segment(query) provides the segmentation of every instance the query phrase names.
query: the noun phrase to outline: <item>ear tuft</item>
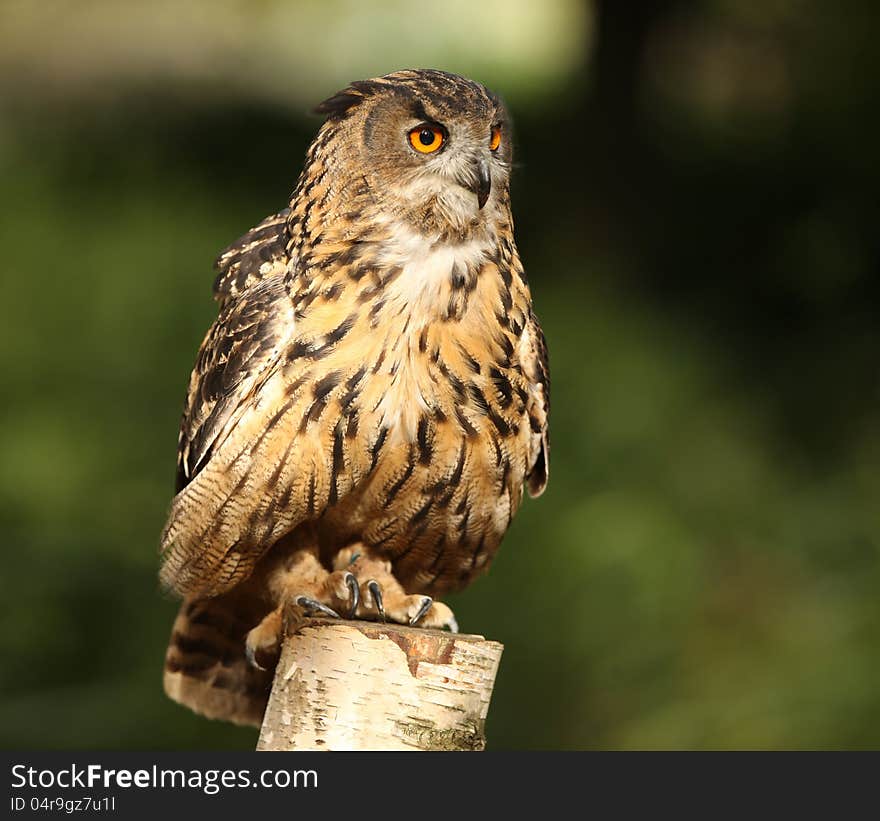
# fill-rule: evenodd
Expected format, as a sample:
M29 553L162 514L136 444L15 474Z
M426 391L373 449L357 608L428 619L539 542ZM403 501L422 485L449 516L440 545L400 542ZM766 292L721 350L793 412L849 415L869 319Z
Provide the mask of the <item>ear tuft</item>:
M363 99L362 95L352 93L347 91L342 91L325 100L313 109L314 113L325 115L332 119L337 119L343 116Z
M349 110L361 103L365 98L374 94L384 85L376 81L355 81L344 89L335 94L315 107L314 113L326 115L330 119L339 119L345 116Z

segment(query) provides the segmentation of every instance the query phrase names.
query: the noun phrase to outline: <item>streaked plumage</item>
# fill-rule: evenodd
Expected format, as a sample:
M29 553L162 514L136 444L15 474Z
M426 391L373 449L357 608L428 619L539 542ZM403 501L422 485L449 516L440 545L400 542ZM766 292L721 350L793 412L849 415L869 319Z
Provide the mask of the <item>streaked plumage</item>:
M268 675L244 662L247 632L251 653L271 648L283 599L302 594L338 609L350 593L347 568L358 578L357 616L377 619L379 610L371 578L381 581L388 617L404 620L417 616L423 597L461 588L487 568L519 505L525 485L533 496L542 492L547 481L549 384L546 349L513 238L508 183L511 154L507 115L496 97L477 84L444 72L405 71L352 85L318 107L327 118L311 147L289 207L265 220L222 253L215 287L220 313L203 342L189 385L179 440L177 493L162 538L162 583L185 597L166 660L166 688L171 696L208 715L258 722ZM436 156L421 156L405 139L421 123L442 125L446 141ZM420 623L453 624L447 607L434 602ZM497 152L488 148L493 126L503 135Z

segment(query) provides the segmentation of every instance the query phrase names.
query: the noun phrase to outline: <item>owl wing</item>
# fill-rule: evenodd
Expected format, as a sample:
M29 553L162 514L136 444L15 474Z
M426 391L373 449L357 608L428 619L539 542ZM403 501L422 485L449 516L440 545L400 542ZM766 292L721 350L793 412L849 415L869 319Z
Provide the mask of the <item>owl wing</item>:
M292 316L278 315L278 308L284 306L286 296L281 278L288 264L286 222L290 208L265 219L225 249L214 263L219 272L214 284L214 296L222 303L219 315L203 340L190 380L179 434L177 468L176 493L184 488L209 458L214 446L233 425L243 405L253 395L277 358L280 348L292 331Z
M240 294L226 299L216 320L209 330L201 346L190 379L179 436L176 491L182 491L209 460L215 449L221 445L276 365L293 332L293 307L282 278L277 276L261 280Z
M222 303L230 297L235 296L259 280L283 273L289 260L287 245L289 238L286 225L291 208L286 208L265 219L225 249L214 263L219 272L214 283L214 297Z
M527 488L530 496L534 498L542 494L546 487L549 474L549 432L550 384L548 352L543 332L534 312L530 312L529 320L526 325L522 341L523 348L522 359L524 369L532 390L532 401L529 408L529 419L532 435L529 457L529 471L527 475Z
M212 516L217 520L229 518L231 511L212 504L216 497L231 492L224 487L225 475L211 475L197 488L195 480L208 471L213 458L232 435L242 436L241 427L259 424L258 404L267 382L277 372L294 333L295 278L286 276L288 264L287 247L286 209L262 221L226 249L215 262L219 271L213 291L220 304L219 314L203 340L189 382L179 434L177 461L176 494L162 537L163 565L161 575L164 585L185 594L229 587L222 579L231 573L227 559L230 546L206 538L205 524ZM241 562L241 576L260 555L244 557Z

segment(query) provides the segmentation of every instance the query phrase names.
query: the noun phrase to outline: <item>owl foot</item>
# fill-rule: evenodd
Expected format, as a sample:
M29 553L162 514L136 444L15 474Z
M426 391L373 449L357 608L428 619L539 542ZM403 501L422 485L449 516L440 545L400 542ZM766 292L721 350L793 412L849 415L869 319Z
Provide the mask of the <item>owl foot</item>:
M283 623L283 605L268 614L260 623L248 633L245 642L245 651L248 662L253 666L261 670L268 669L263 662L273 664L280 649L280 640ZM357 581L351 572L341 572L328 575L323 592L329 602L344 612L347 618L354 618L360 601L360 591ZM292 596L293 602L301 611L305 618L320 616L334 618L342 618L337 610L314 597L303 594Z
M326 575L325 579L318 585L309 586L297 585L285 598L297 606L305 617L355 618L361 601L361 593L358 581L353 573L347 570L340 570Z
M266 669L267 665L272 665L279 652L285 604L292 603L303 618L319 617L342 618L354 618L359 608L361 600L361 589L355 576L350 570L340 570L329 573L320 564L315 554L309 550L296 553L287 564L280 569L270 582L278 606L247 634L245 645L246 657L251 664L260 669Z
M386 621L411 626L458 631L456 619L448 606L422 594L408 594L393 575L390 562L370 557L361 545L338 552L333 569L329 574L321 565L314 553L307 551L295 554L270 582L279 605L247 634L245 642L246 657L251 665L262 670L274 665L280 649L285 604L292 603L303 618L322 617Z
M353 612L353 617L376 621L388 621L404 625L447 630L458 633L458 625L453 613L448 606L422 594L407 594L392 572L390 561L371 558L361 544L342 550L337 555L333 565L337 568L334 574L346 571L361 580L359 601Z
M299 595L294 598L294 603L301 608L307 617L318 616L326 616L334 618L342 618L334 607L343 612L345 618L355 618L360 602L360 588L356 577L349 571L336 571L328 576L323 585L323 598L332 605L326 604L322 601L307 595Z

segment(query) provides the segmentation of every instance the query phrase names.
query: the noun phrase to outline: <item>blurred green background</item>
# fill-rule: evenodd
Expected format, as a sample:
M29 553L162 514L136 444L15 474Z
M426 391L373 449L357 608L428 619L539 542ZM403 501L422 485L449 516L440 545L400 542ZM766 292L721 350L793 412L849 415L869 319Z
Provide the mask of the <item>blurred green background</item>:
M504 96L515 116L518 141L514 194L517 237L550 346L553 382L551 482L545 497L525 504L489 574L452 601L463 628L506 643L488 727L491 748L827 748L880 746L880 425L878 382L880 287L880 19L871 0L717 0L577 3L573 0L414 3L394 2L5 2L0 4L0 271L2 277L0 493L4 554L0 595L0 747L251 748L257 733L198 718L164 698L161 664L176 605L158 592L156 545L172 490L178 418L196 348L213 316L211 261L226 244L286 201L318 122L307 110L348 81L406 67L433 66L474 76Z

